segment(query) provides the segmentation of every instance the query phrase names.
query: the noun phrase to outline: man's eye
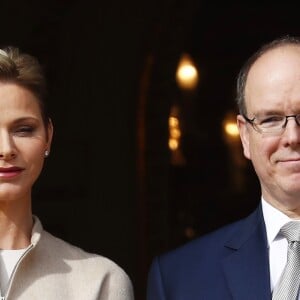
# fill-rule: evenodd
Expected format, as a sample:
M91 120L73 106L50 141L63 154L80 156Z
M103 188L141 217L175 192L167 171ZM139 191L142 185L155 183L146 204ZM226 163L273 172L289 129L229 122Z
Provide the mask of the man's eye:
M269 116L271 117L267 117L260 120L260 124L277 124L282 122L283 121L283 117L281 116Z

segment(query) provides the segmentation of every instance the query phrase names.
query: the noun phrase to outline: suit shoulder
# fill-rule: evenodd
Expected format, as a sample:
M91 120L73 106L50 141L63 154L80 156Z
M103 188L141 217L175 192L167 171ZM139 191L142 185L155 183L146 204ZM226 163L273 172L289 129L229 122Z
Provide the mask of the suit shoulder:
M219 254L220 252L224 250L224 243L238 232L245 221L245 219L242 219L224 226L197 238L185 244L163 254L157 258L161 261L167 261L178 260L179 258L184 260L187 259L189 260L194 257L212 257Z
M153 261L149 272L148 281L148 287L149 295L153 297L148 299L156 299L156 291L170 293L170 299L173 299L175 295L181 295L184 299L185 292L193 290L198 294L201 290L201 295L206 299L221 299L224 291L227 287L223 273L223 261L250 240L264 243L264 237L262 234L264 229L260 210L259 209L246 218L222 227L173 250L156 257Z

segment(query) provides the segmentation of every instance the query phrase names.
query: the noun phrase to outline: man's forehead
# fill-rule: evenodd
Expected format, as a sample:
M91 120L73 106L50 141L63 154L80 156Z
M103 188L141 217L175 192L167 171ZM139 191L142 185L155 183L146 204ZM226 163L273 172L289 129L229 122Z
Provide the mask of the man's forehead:
M259 57L253 64L249 70L246 82L245 89L245 94L247 94L247 89L254 84L255 86L260 85L265 85L267 81L278 81L279 84L281 78L284 78L284 80L290 80L294 76L300 76L300 45L283 45L269 50Z
M265 64L267 65L270 64L270 65L275 67L277 65L278 59L285 59L285 61L290 61L294 59L300 60L300 45L296 44L287 44L283 45L280 45L274 48L268 50L258 57L249 70L249 73L259 67Z

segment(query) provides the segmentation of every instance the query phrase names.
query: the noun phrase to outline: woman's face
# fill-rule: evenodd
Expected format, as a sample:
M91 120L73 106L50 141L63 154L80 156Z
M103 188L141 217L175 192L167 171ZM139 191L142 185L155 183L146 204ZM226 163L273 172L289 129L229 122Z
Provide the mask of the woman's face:
M46 129L43 121L39 105L37 100L33 94L28 90L22 87L12 83L0 83L0 203L3 201L12 201L21 199L30 202L32 186L38 177L42 169L46 150L50 151L53 130L51 123Z

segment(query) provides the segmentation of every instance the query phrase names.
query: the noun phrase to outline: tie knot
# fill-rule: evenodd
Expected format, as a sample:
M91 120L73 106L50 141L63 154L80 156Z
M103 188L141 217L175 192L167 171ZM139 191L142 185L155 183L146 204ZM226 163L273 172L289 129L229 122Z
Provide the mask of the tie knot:
M293 221L286 223L280 230L281 234L288 240L288 242L296 241L300 241L300 222L294 221Z

